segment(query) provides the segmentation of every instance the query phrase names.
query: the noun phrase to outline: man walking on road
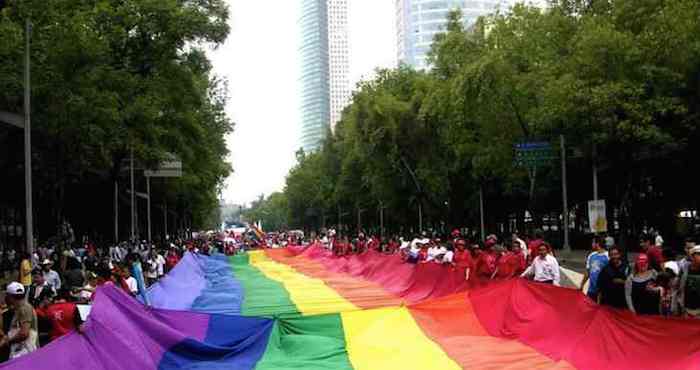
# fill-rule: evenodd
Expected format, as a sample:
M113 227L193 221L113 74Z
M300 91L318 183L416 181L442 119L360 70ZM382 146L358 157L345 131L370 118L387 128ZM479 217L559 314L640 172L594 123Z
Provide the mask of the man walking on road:
M625 283L630 273L630 269L628 263L623 260L622 252L619 247L612 247L609 252L609 263L601 270L597 280L598 296L598 303L621 309L627 308L625 296Z
M604 246L602 239L597 236L593 238L592 245L592 251L588 256L586 262L586 270L582 281L580 285L580 290L583 290L587 281L589 285L586 293L592 300L597 301L598 293L598 288L597 283L599 275L602 270L608 263L609 258L608 253Z

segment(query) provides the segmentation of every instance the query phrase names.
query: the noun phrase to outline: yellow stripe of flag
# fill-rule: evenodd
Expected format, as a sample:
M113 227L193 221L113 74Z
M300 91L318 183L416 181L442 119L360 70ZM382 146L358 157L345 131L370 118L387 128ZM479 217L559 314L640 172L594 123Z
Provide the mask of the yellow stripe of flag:
M344 312L358 310L359 308L344 298L333 289L324 283L322 280L310 277L296 271L290 266L273 261L266 255L264 251L249 251L249 264L261 271L268 278L280 282L288 292L291 300L296 305L298 310L304 315L309 315Z
M350 360L355 370L408 370L439 369L443 370L462 369L459 365L454 361L435 343L426 336L405 307L391 307L371 310L341 313L342 321L346 338L346 345Z

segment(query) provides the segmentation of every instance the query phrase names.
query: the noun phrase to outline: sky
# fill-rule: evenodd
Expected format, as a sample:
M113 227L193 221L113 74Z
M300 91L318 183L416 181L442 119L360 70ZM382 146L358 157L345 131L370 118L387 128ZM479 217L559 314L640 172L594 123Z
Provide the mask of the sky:
M226 138L230 154L229 160L235 172L227 179L223 197L226 203L241 204L248 203L262 194L266 195L283 189L286 174L295 163L294 153L298 147L299 117L299 93L301 88L298 82L300 71L298 49L299 28L298 24L300 0L228 0L231 13L230 21L231 31L226 42L210 53L215 73L228 80L229 94L227 113L235 123L234 132ZM353 87L361 78L371 78L375 68L395 66L394 0L349 0L350 76Z

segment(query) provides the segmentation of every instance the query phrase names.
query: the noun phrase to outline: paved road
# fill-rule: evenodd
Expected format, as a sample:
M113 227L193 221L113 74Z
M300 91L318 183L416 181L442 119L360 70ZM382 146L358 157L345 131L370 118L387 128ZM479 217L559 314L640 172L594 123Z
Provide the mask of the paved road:
M561 286L571 288L578 289L583 278L583 274L585 271L585 261L589 251L575 250L568 253L561 251L557 251L557 258L561 267Z
M569 253L566 253L559 251L557 257L563 272L561 280L562 280L561 285L564 286L574 288L578 288L583 278L583 274L585 271L585 261L589 251L575 250ZM634 252L628 253L628 260L631 264L637 258L638 253Z

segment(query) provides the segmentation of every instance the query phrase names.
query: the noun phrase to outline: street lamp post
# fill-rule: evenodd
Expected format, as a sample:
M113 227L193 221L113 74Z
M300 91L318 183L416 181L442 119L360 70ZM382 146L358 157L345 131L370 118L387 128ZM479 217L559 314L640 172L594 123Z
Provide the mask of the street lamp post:
M153 240L152 237L151 216L151 198L150 181L150 177L146 177L147 195L147 235L149 243Z
M26 218L26 250L31 255L34 249L33 224L32 186L31 144L31 107L30 82L31 78L30 63L30 48L31 26L31 21L28 17L25 22L25 48L24 83L24 145L25 167L25 196Z
M31 91L30 44L31 32L32 30L31 21L28 17L25 21L25 44L24 67L24 95L23 104L24 112L23 116L10 112L0 111L0 121L24 129L24 151L25 185L25 207L26 225L25 230L26 242L26 246L25 250L31 255L34 250L33 221L32 182L31 145Z
M479 191L479 198L480 220L480 236L482 241L486 240L485 239L485 228L484 207L484 206L483 184L480 184Z
M563 219L564 243L563 247L566 252L571 252L571 248L569 242L569 221L568 198L567 189L566 156L566 143L564 135L560 133L561 166L562 186Z
M136 240L136 235L135 228L136 220L135 197L134 172L134 162L133 143L130 148L130 183L131 195L130 193L131 215L130 214L131 226L130 235L132 241Z

